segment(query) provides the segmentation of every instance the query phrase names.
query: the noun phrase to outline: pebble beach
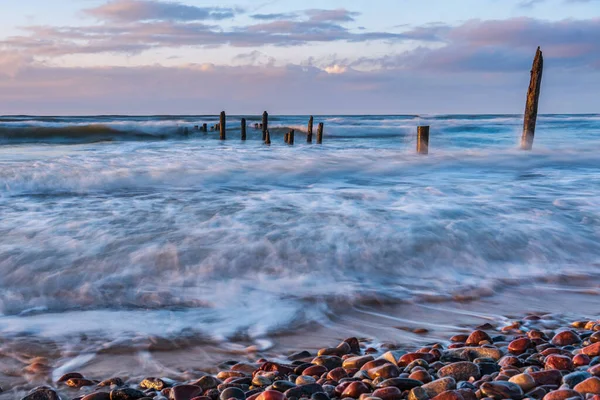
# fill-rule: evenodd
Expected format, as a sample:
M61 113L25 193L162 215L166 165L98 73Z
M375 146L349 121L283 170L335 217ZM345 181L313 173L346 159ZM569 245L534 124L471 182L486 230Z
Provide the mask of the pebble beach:
M48 385L36 387L19 398L23 400L54 400L61 399L84 400L290 400L304 399L319 400L349 399L366 400L421 400L532 399L556 400L573 399L600 399L600 320L582 320L563 325L545 315L528 315L505 326L494 326L489 323L475 327L469 334L457 334L443 341L428 343L421 347L401 348L388 344L377 344L355 337L348 338L337 344L327 343L316 352L299 351L274 359L259 358L243 361L231 359L216 366L205 366L208 372L188 371L185 378L155 377L133 380L125 376L87 376L75 370L64 374ZM31 374L45 374L48 367L41 358L32 361L28 368ZM426 333L417 329L414 333Z

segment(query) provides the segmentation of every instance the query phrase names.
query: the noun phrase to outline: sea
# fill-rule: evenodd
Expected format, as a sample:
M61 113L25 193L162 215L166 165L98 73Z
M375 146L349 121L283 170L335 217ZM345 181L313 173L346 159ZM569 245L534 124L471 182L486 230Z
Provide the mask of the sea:
M523 124L521 115L416 115L314 116L315 123L324 122L323 144L306 143L308 116L269 116L271 146L263 144L258 115L227 116L227 140L221 141L216 131L201 132L197 126L218 124L218 116L100 116L68 117L0 116L0 354L18 359L24 342L45 349L58 372L93 363L92 358L101 353L134 353L158 346L162 352L190 347L236 353L272 351L278 341L301 349L303 340L317 347L313 336L333 346L342 332L367 332L373 340L394 338L388 327L425 324L435 337L436 325L460 326L461 313L447 316L451 309L501 322L533 309L573 316L596 308L600 288L600 115L540 115L532 152L518 149ZM416 132L419 125L431 126L429 156L416 154ZM284 133L295 129L295 145L284 144ZM247 119L247 141L240 140L241 117ZM409 319L402 310L413 310Z

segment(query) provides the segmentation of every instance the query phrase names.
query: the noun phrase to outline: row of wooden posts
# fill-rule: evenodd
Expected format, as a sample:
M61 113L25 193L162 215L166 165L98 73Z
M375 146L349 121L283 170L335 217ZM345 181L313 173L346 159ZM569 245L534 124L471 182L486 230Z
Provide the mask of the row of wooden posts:
M255 123L255 129L262 129L262 139L265 144L270 145L271 143L270 133L268 127L268 114L266 110L263 114L261 124ZM220 122L210 129L213 130L218 130L220 133L220 140L226 140L226 132L227 120L225 111L222 111L220 115ZM313 143L313 123L314 119L312 115L309 119L307 133L307 143ZM324 128L324 123L318 123L316 142L318 144L322 144ZM247 122L245 118L241 118L241 140L245 141L247 138ZM285 134L285 144L294 145L294 140L295 132L292 128L288 133ZM195 128L204 132L208 132L208 126L205 122L201 127L197 125Z
M543 70L543 55L540 47L538 47L533 64L525 111L523 132L521 140L521 148L524 150L531 150L533 145L538 111L538 106ZM429 148L430 126L419 126L417 130L417 152L424 155L428 154ZM262 117L262 125L255 124L256 129L262 128L262 140L268 145L272 144L268 127L268 114L265 110ZM220 131L220 140L226 140L226 115L224 111L220 115L220 123L213 128ZM309 120L307 134L307 143L312 143L313 137L313 117L311 116ZM292 128L285 136L285 144L294 145L295 136L295 132ZM317 144L322 144L324 125L323 123L319 123L317 131ZM246 141L246 119L242 118L241 123L241 139ZM203 124L202 131L207 132L207 124Z

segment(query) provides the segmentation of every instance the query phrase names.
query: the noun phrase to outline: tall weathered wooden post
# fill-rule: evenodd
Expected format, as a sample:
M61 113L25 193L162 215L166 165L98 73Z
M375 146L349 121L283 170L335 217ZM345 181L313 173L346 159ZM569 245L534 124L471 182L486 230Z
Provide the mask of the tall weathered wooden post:
M266 145L270 145L271 143L270 132L267 130L265 134L265 143Z
M220 115L220 121L219 125L220 133L220 140L226 140L226 116L225 111L222 111Z
M262 118L263 139L263 141L266 140L266 133L268 129L268 115L267 111L264 111Z
M243 118L241 120L241 140L244 141L245 141L247 137L246 130L246 120L247 119Z
M312 143L313 135L313 116L310 116L308 124L307 137L307 143Z
M538 111L538 104L541 86L543 70L543 55L540 48L538 46L531 71L531 78L527 96L527 100L524 118L524 125L521 143L521 148L524 150L531 150L533 145Z
M323 137L324 123L319 123L317 133L317 144L322 144Z
M418 128L417 143L417 151L419 154L428 155L429 141L430 127L428 126L419 126Z

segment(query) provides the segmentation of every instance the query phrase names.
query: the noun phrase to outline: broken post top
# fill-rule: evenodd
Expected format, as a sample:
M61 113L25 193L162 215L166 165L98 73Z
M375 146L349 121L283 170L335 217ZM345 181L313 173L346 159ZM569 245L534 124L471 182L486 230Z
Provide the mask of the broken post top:
M535 133L538 110L538 106L543 70L543 55L540 48L538 46L532 67L530 84L528 89L526 106L525 111L523 133L521 143L521 148L525 150L531 150L533 143Z

